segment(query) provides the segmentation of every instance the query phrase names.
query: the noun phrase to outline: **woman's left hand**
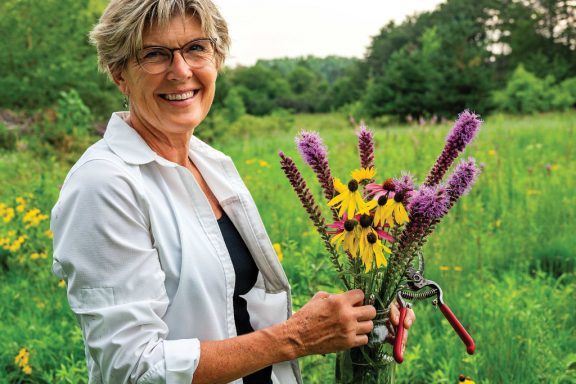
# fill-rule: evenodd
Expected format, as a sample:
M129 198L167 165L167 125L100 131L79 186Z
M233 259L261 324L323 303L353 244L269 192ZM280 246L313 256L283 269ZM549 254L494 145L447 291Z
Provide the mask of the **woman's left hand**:
M409 328L411 327L416 319L415 314L411 308L408 308L407 311L403 326L405 330L403 334L402 347L402 353L404 352L406 345L408 333ZM395 329L397 329L399 322L400 312L398 303L394 302L394 303L390 305L390 313L389 317L391 322Z

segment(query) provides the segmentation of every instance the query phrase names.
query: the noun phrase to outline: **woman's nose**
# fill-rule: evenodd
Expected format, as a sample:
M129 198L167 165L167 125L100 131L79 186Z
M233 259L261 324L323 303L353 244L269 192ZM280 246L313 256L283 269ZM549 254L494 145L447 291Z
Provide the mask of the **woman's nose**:
M193 73L192 69L184 59L184 58L180 50L174 52L173 57L172 63L169 69L169 76L172 76L174 78L185 78L192 77Z

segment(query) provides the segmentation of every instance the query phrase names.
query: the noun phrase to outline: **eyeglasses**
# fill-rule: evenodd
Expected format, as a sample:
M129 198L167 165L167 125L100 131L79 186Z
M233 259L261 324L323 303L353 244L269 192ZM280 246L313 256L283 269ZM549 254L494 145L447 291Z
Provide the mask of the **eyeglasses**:
M175 50L180 52L185 62L192 68L200 68L213 61L215 56L215 44L216 40L212 38L202 38L193 40L178 48L170 48L159 46L155 46L147 47L139 51L136 56L136 60L143 70L151 74L158 74L166 72L172 64Z

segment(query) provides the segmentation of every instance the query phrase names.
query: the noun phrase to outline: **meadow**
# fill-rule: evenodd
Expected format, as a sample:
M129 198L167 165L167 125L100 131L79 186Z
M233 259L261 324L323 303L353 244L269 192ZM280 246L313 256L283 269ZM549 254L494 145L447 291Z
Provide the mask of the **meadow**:
M576 383L576 286L575 263L576 177L575 144L576 112L572 112L519 116L495 115L488 117L476 141L467 150L464 156L474 156L484 169L474 189L452 209L425 246L427 277L441 284L446 301L476 341L476 355L468 356L462 343L440 312L426 301L415 304L417 320L410 333L404 364L397 368L397 383L457 383L459 373L472 377L476 383ZM81 140L62 153L27 136L21 136L17 151L0 153L0 339L0 383L81 383L87 381L81 332L66 302L65 285L51 274L51 245L48 216L69 167L94 137ZM354 127L339 114L292 116L287 129L254 132L237 130L213 145L231 156L254 197L273 242L280 244L283 264L293 288L295 310L319 290L342 291L319 239L278 165L278 149L295 158L317 198L322 201L319 187L297 154L293 139L300 129L319 131L328 147L333 175L344 178L359 164ZM378 178L395 177L407 169L421 182L443 146L450 124L382 127L368 122L375 131ZM301 366L306 383L332 383L334 355L301 358Z

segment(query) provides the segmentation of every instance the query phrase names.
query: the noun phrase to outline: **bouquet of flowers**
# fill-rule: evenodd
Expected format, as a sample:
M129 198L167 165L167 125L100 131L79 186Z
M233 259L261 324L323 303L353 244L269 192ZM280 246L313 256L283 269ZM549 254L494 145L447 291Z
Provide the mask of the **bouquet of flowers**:
M459 198L470 190L480 172L473 158L466 159L457 164L446 181L442 182L449 169L468 144L474 139L482 123L478 115L465 110L460 115L447 137L444 148L421 185L417 185L412 175L406 172L395 178L386 176L376 181L378 174L374 164L374 134L362 124L357 134L360 159L360 167L352 171L349 178L344 180L333 176L328 162L327 149L317 133L304 131L297 136L295 141L302 159L313 171L321 187L331 214L331 223L327 223L322 211L293 160L280 151L280 165L321 238L339 278L346 289L360 288L366 293L366 302L375 305L379 315L375 320L375 329L373 333L382 336L377 340L371 339L368 345L345 355L339 354L337 361L337 382L390 382L393 373L393 360L385 347L384 339L392 337L386 328L378 329L379 321L385 321L386 311L404 285L407 271L420 256L422 248L430 234ZM342 371L346 360L356 366L352 375Z

